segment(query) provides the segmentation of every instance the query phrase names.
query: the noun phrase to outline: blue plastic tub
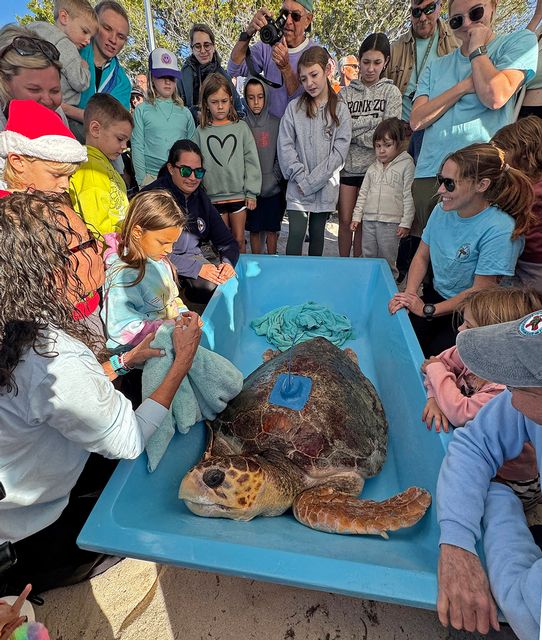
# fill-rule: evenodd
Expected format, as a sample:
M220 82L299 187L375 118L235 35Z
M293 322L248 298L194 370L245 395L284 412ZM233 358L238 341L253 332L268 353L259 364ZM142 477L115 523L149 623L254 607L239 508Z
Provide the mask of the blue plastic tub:
M183 474L199 459L205 440L205 428L199 423L186 435L176 435L156 471L148 475L145 454L133 462L121 462L77 540L83 548L177 565L426 608L435 608L437 589L438 530L434 506L416 526L390 534L390 540L372 536L343 536L316 532L298 523L290 513L277 518L258 518L248 523L219 519L200 518L190 513L176 495ZM310 300L327 305L335 312L350 316L357 339L345 343L357 352L362 370L373 381L380 395L390 424L388 458L380 475L367 481L362 495L379 501L414 485L425 487L435 496L436 481L448 437L428 432L421 420L425 396L419 369L423 357L405 311L391 317L386 306L396 287L386 262L381 260L243 255L237 268L238 276L215 293L204 314L205 334L202 343L232 360L247 375L262 363L261 353L270 346L249 327L251 320L279 306L299 304Z

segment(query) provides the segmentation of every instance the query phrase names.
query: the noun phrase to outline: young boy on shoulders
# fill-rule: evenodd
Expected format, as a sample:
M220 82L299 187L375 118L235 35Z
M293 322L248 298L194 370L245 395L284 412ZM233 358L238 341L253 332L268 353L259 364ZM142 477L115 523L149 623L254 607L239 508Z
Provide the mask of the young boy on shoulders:
M81 166L71 178L70 189L70 197L74 208L81 216L91 231L99 235L120 231L128 206L126 187L123 179L111 163L118 158L126 148L133 129L133 120L129 111L123 107L119 101L107 94L95 94L89 101L85 110L84 121L88 161Z
M60 54L61 72L61 84L63 103L78 105L81 93L88 88L90 80L90 73L88 65L80 56L79 50L89 44L92 37L98 29L98 20L95 12L88 0L55 0L54 7L54 24L40 21L28 24L28 28L41 37L56 46Z

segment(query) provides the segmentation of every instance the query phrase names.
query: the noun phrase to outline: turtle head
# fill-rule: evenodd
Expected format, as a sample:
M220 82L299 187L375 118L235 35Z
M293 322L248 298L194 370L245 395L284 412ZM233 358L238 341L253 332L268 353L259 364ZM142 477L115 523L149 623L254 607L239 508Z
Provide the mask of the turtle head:
M179 497L194 514L206 517L221 517L239 520L250 520L259 515L277 515L283 512L290 506L291 502L285 504L280 495L280 491L263 460L257 455L249 456L235 455L233 456L213 456L201 462L190 470L182 480L179 491Z

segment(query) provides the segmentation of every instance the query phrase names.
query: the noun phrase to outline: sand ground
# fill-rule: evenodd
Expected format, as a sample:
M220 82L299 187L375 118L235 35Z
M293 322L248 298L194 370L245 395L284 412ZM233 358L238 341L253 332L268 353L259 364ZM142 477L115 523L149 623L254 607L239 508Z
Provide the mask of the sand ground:
M306 590L162 565L131 559L125 559L105 573L83 584L44 593L45 605L36 608L36 617L48 627L52 640L319 640L433 640L479 638L480 636L446 629L440 625L435 612L364 600L328 593ZM327 225L325 255L337 255L337 220L333 217ZM517 637L505 627L500 633L492 633L485 637L497 640L512 640ZM287 235L286 221L279 242L279 253L283 254Z

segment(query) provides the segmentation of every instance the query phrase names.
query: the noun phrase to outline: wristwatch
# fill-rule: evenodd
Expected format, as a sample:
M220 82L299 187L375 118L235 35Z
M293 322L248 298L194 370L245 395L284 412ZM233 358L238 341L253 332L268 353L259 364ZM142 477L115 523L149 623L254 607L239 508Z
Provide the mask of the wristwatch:
M424 304L423 309L423 313L426 320L432 320L436 310L436 308L434 304L426 303L428 304Z
M486 45L482 45L482 46L477 47L474 51L470 53L469 57L469 61L471 61L477 57L483 55L487 55L487 49Z
M246 42L251 40L252 36L246 31L242 31L239 36L238 40L242 42Z

